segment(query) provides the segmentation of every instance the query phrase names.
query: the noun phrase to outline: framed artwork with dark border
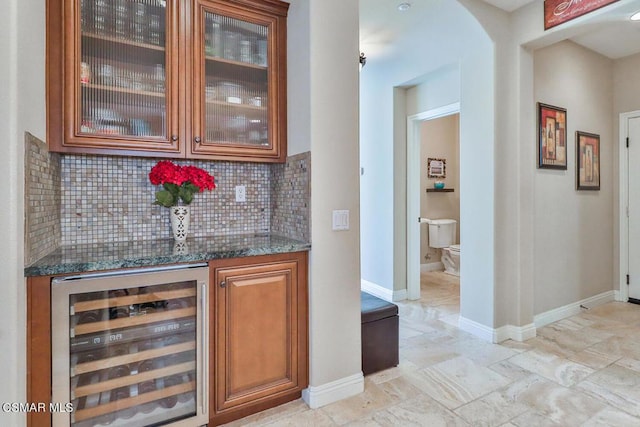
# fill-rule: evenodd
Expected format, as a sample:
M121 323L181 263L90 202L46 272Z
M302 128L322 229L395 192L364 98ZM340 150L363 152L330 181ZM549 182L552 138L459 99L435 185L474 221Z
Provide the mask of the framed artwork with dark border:
M427 163L427 170L428 178L446 178L446 159L436 158L428 158Z
M567 139L566 135L567 123L567 114L566 109L541 103L538 103L538 168L560 169L567 170Z
M577 131L576 136L577 155L576 158L576 168L577 190L600 190L600 136L595 134L585 132Z

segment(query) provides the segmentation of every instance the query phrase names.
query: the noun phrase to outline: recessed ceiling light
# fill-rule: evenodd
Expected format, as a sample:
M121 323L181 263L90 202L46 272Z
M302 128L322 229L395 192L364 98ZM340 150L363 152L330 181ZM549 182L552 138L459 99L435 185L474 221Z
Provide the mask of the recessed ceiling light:
M401 2L397 7L398 10L402 12L409 10L411 8L411 4L407 2Z
M640 19L640 11L636 12L636 13L632 15L630 19L633 21L639 21Z

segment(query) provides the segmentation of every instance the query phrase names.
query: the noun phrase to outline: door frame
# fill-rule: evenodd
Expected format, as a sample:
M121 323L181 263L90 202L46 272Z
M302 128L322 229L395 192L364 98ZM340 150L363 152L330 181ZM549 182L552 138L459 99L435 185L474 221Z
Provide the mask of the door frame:
M407 252L406 262L407 274L407 299L412 300L420 299L420 224L418 220L420 215L420 126L422 122L460 113L460 103L457 102L412 115L407 117L407 147L406 168L407 174L406 178L407 190L406 220L407 224L406 228Z
M620 114L619 135L619 271L618 278L619 290L615 292L617 301L627 302L629 297L629 290L626 281L626 276L629 270L629 228L628 201L629 191L628 185L629 179L629 152L626 146L626 139L629 135L628 120L636 118L640 118L640 110Z

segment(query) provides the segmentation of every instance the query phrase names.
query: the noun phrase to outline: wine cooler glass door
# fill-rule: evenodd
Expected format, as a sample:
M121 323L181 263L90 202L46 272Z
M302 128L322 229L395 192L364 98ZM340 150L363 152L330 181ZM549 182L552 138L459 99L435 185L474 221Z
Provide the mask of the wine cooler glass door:
M207 322L207 292L208 269L204 267L156 272L140 271L136 274L88 276L75 280L55 279L52 287L53 371L53 402L73 407L73 411L54 413L54 426L86 427L103 425L120 426L183 425L188 427L207 423L206 375Z

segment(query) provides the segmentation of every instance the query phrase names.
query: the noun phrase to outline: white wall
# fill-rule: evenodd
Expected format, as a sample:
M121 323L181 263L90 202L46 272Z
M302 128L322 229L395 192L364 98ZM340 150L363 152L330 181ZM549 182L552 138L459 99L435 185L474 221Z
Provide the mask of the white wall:
M310 97L299 95L309 93L311 85L310 54L309 43L310 33L309 29L310 21L309 2L294 0L290 2L287 21L287 28L288 32L287 43L287 104L288 112L287 116L288 153L288 157L311 150L310 129L311 112L310 103Z
M567 108L567 170L560 171L543 169L537 170L535 180L535 258L537 267L535 271L535 299L534 310L537 314L605 292L612 290L613 264L613 200L614 184L612 180L612 171L615 166L613 155L613 65L610 59L568 41L564 41L536 51L534 55L535 89L535 98L541 102ZM578 130L600 135L600 171L601 183L600 191L576 191L576 138L574 133Z
M399 40L403 48L376 58L371 56L361 74L361 164L366 172L361 178L362 221L361 228L362 274L364 279L389 289L406 287L406 283L393 283L396 277L403 277L398 272L406 268L406 258L395 254L406 249L398 237L406 234L406 215L402 214L406 204L406 184L394 166L406 159L406 141L394 139L394 123L399 122L394 110L394 87L429 81L430 74L442 78L443 68L449 76L459 65L460 80L443 78L452 85L442 88L432 96L428 95L430 108L445 105L458 100L449 98L442 102L436 99L437 95L460 94L461 110L460 121L461 171L469 170L467 176L461 176L461 197L463 205L467 196L467 209L461 208L461 237L472 256L463 266L461 290L474 303L461 307L462 315L485 325L493 325L493 216L493 186L488 188L479 182L493 182L494 100L493 74L494 70L492 43L472 16L456 2L436 2L420 21L421 25L405 39ZM464 283L464 266L468 269L467 277L473 280L473 287ZM482 164L482 181L477 179L478 164Z
M622 59L615 60L613 70L614 110L616 125L614 128L616 132L618 131L617 122L620 113L640 110L640 54L636 54Z
M480 21L495 43L496 49L496 118L496 165L500 165L496 170L496 222L495 321L496 326L507 325L526 326L532 323L534 313L542 308L534 308L534 294L539 294L536 273L540 267L535 226L539 203L537 197L538 171L535 167L536 161L536 115L535 104L538 99L534 92L533 52L574 35L590 31L591 25L599 21L606 21L612 16L640 8L640 1L634 0L619 2L547 31L543 29L542 14L543 2L533 2L507 16L476 0L459 0ZM585 292L578 288L575 281L560 284L565 295L581 295ZM617 193L612 198L613 227L617 227ZM617 280L616 270L607 265L604 269L613 273L610 281ZM617 169L612 165L612 178L617 176ZM560 306L565 299L560 299L553 305ZM570 111L568 119L570 127L573 119ZM556 238L561 247L563 235ZM583 234L589 230L580 229L579 233ZM590 286L591 291L597 291L597 287ZM615 247L609 250L617 254Z
M620 148L619 115L623 113L640 110L640 76L638 70L640 70L640 53L632 56L620 59L614 61L613 72L613 83L614 87L613 104L614 111L613 122L614 126L613 141L613 161L616 162L619 157ZM614 210L614 242L619 242L619 217L618 210ZM618 283L620 276L620 267L619 262L614 262L613 275L613 283ZM619 183L619 168L614 168L612 179L614 183ZM614 249L613 260L619 260L620 256L619 245L614 245ZM614 191L613 199L614 201L614 206L619 206L619 192Z
M289 115L291 122L289 140L296 146L304 147L307 140L311 151L311 234L312 248L310 256L310 386L304 398L312 407L345 397L341 392L352 393L362 391L360 325L359 183L358 152L358 3L338 0L296 0L291 2L291 14L289 20L289 63L304 62L293 67L302 75L290 74L290 99L297 99ZM345 209L350 210L350 231L332 232L332 210ZM351 377L352 385L330 395L322 392L322 386ZM297 39L309 39L309 45L299 44ZM298 114L303 118L297 123Z
M3 5L3 12L0 18L0 53L3 58L3 65L0 69L0 79L3 83L0 88L0 136L5 142L3 156L0 156L0 168L4 185L7 193L5 202L0 209L0 221L4 226L5 233L3 237L5 248L0 263L0 268L4 273L3 306L0 314L0 365L6 367L3 374L3 386L0 390L0 402L26 402L26 303L23 267L24 240L23 236L24 160L24 132L28 131L43 139L45 134L44 62L45 1L31 1L7 0ZM26 415L0 412L0 425L20 426L26 423Z

